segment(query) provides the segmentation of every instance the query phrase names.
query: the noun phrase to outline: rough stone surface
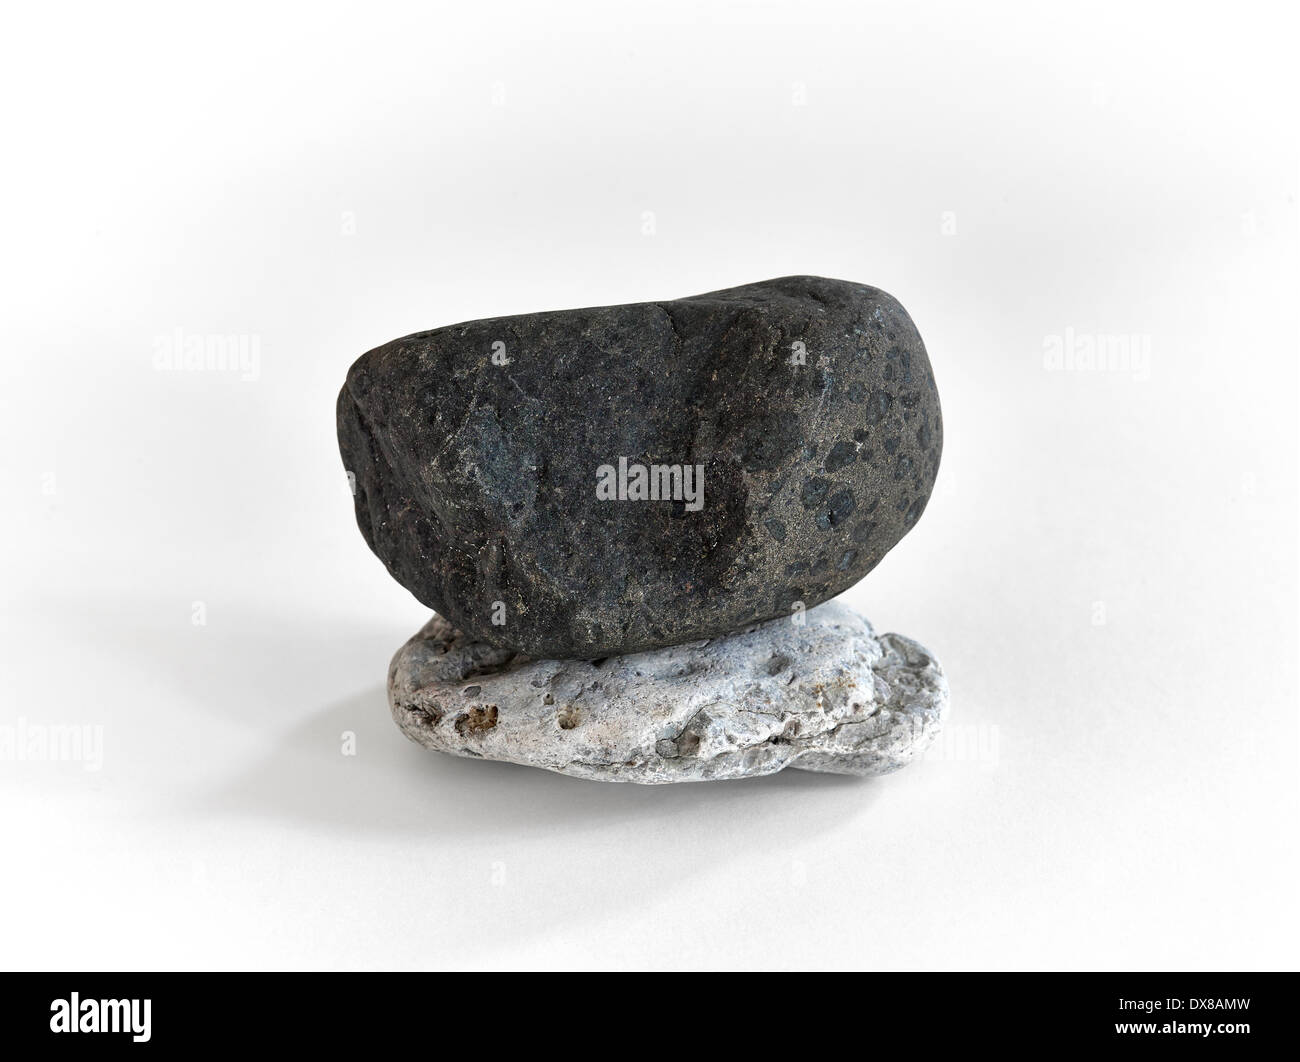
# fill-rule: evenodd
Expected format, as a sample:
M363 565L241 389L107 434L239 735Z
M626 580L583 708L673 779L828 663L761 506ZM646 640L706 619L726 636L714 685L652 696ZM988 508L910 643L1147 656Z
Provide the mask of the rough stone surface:
M948 687L937 662L918 643L895 634L875 636L867 620L834 601L807 612L803 626L786 617L723 637L607 659L535 661L467 639L437 615L394 656L389 675L389 705L400 728L418 744L454 755L516 762L587 779L657 783L730 779L771 774L786 767L843 774L882 774L902 767L932 742L947 709Z
M810 607L845 590L873 568L913 525L925 508L939 466L942 438L939 398L922 340L905 310L885 292L859 284L813 277L789 277L674 301L532 314L459 324L399 339L365 354L352 367L338 401L338 430L344 465L355 477L355 511L365 539L401 584L476 640L539 657L595 656L657 647L720 634L788 612L797 600ZM596 492L598 469L623 457L631 464L703 466L703 504L693 512L685 500L601 500Z

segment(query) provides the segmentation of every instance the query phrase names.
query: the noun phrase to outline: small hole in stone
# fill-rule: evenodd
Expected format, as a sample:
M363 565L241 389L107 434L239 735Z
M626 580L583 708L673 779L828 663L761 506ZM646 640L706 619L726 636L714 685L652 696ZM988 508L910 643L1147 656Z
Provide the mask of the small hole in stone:
M768 675L774 676L779 674L791 665L792 661L790 657L784 654L776 653L768 660L767 671Z

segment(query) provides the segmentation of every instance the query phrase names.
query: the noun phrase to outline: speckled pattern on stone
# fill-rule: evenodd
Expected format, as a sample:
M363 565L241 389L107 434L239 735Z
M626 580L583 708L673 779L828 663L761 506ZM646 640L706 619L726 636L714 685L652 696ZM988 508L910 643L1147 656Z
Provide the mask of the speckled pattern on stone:
M579 657L640 650L713 636L829 599L863 578L913 525L926 507L941 458L942 428L937 390L922 340L903 306L881 290L854 283L802 275L671 301L530 314L453 325L399 339L369 352L353 364L338 402L338 431L344 466L355 476L355 509L364 538L403 586L475 639L540 657ZM596 497L597 469L622 457L631 463L704 466L703 506L691 512L682 501L608 501Z
M771 774L786 767L842 774L883 774L904 766L928 746L938 731L948 705L948 688L937 661L918 643L896 634L875 635L865 618L833 601L806 612L802 626L785 617L722 637L639 653L592 660L531 660L466 638L437 615L394 656L389 675L389 706L400 728L416 743L453 755L516 762L586 779L656 783L733 779Z

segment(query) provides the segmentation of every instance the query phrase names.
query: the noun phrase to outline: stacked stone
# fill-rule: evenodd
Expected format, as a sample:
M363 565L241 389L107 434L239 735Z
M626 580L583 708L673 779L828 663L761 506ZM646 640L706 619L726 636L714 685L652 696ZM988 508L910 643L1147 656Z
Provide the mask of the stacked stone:
M947 708L947 687L937 662L920 645L897 635L876 636L864 618L829 600L865 576L920 518L933 486L943 445L939 400L928 358L912 320L895 299L872 287L814 277L789 277L674 301L533 314L463 323L402 338L364 354L352 367L337 404L339 441L363 536L395 578L438 614L396 654L389 675L390 708L403 731L422 745L457 755L514 761L588 778L658 782L747 777L790 768L857 774L882 773L904 765L931 741Z

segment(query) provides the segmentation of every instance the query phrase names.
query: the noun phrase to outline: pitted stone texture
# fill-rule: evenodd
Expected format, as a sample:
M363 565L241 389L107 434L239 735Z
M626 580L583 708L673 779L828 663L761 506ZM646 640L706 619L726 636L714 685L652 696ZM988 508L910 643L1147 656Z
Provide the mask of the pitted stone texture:
M767 622L728 636L645 652L593 660L533 660L468 640L437 615L394 656L389 675L389 703L398 726L418 744L453 755L508 761L589 779L654 783L734 779L771 774L786 767L841 774L884 774L906 765L932 742L949 704L947 683L937 662L920 644L896 634L875 635L867 620L834 601L806 612L802 626L789 618Z
M810 607L841 593L875 567L915 524L930 497L943 449L939 397L921 336L904 308L883 290L845 281L803 276L782 278L673 301L559 311L468 322L401 338L366 353L352 366L336 407L343 465L354 475L356 517L366 541L400 583L471 638L537 657L589 657L644 650L722 634L788 613L797 600ZM599 468L628 467L703 468L704 499L611 500L596 493Z

